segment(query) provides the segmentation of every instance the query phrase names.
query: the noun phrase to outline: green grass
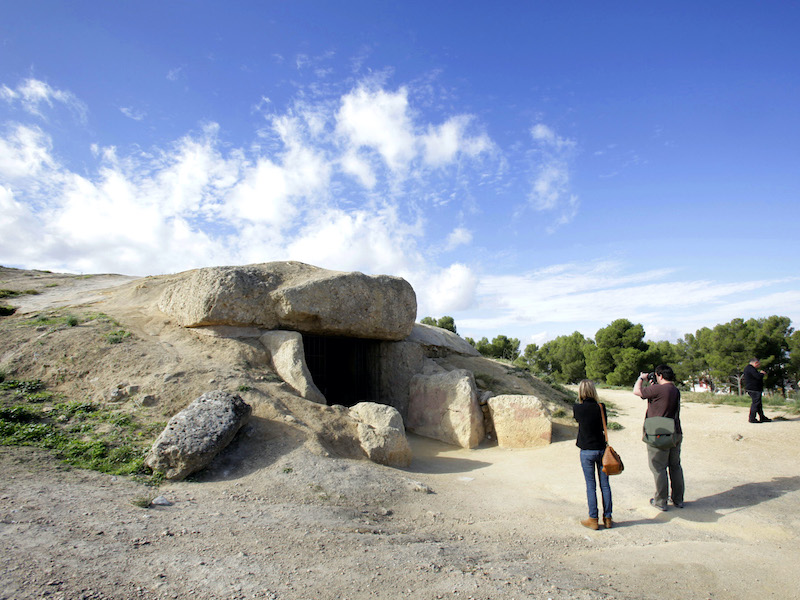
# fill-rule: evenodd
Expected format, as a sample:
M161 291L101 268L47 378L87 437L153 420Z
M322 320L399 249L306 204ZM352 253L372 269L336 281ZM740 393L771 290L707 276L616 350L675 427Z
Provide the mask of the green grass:
M143 465L147 450L165 423L144 423L136 415L108 409L101 405L86 401L62 401L64 396L45 390L40 380L26 381L4 379L0 384L0 445L33 446L49 450L59 459L70 465L116 475L134 475L150 485L158 485L164 476L152 473Z
M131 336L130 332L120 329L108 333L104 336L109 344L117 344L123 342L127 338Z
M31 289L22 291L18 290L0 289L0 298L5 298L16 297L22 295L37 295L41 293L36 290Z
M39 314L27 320L27 324L33 326L56 326L67 325L71 327L78 326L81 322L79 318L73 315L67 315L51 314L47 315Z

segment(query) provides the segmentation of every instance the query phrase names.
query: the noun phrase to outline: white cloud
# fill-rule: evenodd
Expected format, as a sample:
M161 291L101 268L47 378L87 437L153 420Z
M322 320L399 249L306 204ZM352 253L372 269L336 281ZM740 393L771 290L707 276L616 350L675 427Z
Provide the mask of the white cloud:
M401 88L395 94L382 90L370 91L362 86L342 98L341 106L337 114L337 131L351 147L356 149L364 147L373 149L379 153L392 171L404 169L416 154L416 142L408 109L407 88Z
M130 107L120 107L120 112L125 116L133 120L137 121L141 121L145 118L146 114L142 111L136 110Z
M183 67L177 67L168 71L166 78L170 81L177 81L182 75Z
M43 105L53 107L55 102L63 104L75 113L81 122L85 122L87 111L86 105L70 92L51 87L48 83L33 78L29 78L21 82L14 90L4 85L0 93L0 97L11 103L18 101L26 112L43 118Z
M475 299L478 278L471 268L461 263L455 263L437 272L431 273L418 281L411 280L417 293L420 309L417 314L448 314L472 307Z
M0 137L0 175L5 179L16 179L36 176L45 168L54 165L53 160L50 155L51 149L51 140L40 129L17 124L12 126L6 138Z
M546 145L556 149L561 150L572 148L575 146L575 142L572 140L558 136L552 128L544 124L540 123L532 126L531 133L533 139Z
M457 227L448 236L446 242L445 249L449 251L454 249L460 246L469 244L473 239L472 232L467 229L462 227Z
M570 174L570 166L575 145L575 141L558 136L554 130L545 124L538 123L531 130L531 136L538 145L538 166L535 170L536 174L532 181L528 201L534 210L555 213L555 219L547 229L550 234L561 226L569 223L577 214L579 206L578 196L571 191Z
M493 145L487 135L481 135L471 138L466 136L466 130L472 118L465 115L460 115L450 119L438 127L429 125L428 131L422 138L425 159L431 166L439 166L453 161L459 152L471 157L474 157L490 149Z
M592 337L598 329L620 317L643 323L649 339L672 339L703 326L709 326L738 317L764 316L765 305L770 314L784 314L797 319L797 308L800 304L800 291L781 289L795 286L798 278L772 279L729 282L676 278L677 273L662 269L626 274L626 265L617 262L599 261L594 263L554 265L548 268L517 275L484 275L478 280L477 295L481 316L458 319L459 329L466 331L483 330L512 333L520 330L540 332L544 329L553 332L550 338L574 331L578 325L585 336ZM561 324L570 331L557 331Z

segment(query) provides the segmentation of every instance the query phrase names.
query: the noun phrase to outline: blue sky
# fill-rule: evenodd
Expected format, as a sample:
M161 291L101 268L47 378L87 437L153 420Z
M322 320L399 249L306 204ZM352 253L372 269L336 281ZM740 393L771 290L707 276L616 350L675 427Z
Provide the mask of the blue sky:
M643 324L650 340L669 339L732 319L784 315L800 321L800 4L792 2L366 2L52 1L2 2L0 25L0 265L82 273L160 274L213 265L297 260L332 269L394 274L408 279L418 293L419 317L452 315L462 335L476 337L504 334L535 344L578 330L588 337L619 317Z

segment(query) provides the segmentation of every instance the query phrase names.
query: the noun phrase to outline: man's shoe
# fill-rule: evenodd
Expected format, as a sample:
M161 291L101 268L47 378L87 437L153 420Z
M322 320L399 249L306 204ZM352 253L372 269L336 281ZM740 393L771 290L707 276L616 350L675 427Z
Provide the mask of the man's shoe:
M672 503L675 507L679 508L683 508L684 506L684 502L676 502L673 500L672 499Z
M656 504L655 500L656 499L652 498L650 500L650 504L654 507L662 511L667 511L667 507Z
M611 517L605 517L603 518L604 526L607 529L611 529L613 526L613 522Z
M595 530L599 530L598 518L591 518L591 517L580 521L581 525L590 529Z
M750 420L747 422L752 423L759 423L763 421L755 420Z
M768 418L764 416L762 416L760 422L763 423L768 422L772 422L772 419Z

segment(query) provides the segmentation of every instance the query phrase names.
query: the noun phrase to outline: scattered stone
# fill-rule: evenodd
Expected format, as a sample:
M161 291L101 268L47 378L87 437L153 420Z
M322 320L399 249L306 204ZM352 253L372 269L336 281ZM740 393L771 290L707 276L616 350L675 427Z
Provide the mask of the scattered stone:
M424 493L429 494L433 494L434 492L432 488L422 482L414 481L409 480L408 484L412 491Z
M147 394L142 397L141 404L144 406L154 406L158 404L157 396L151 394Z
M239 395L231 394L219 390L205 393L193 402L185 409L172 417L152 447L145 460L145 464L155 471L164 472L167 478L173 480L182 479L190 474L203 468L223 449L227 446L239 430L248 420L252 410Z
M394 467L408 467L412 459L412 453L406 436L402 418L397 410L390 406L369 402L361 402L350 408L350 416L358 423L357 428L360 445L371 461Z
M150 504L154 506L171 506L174 504L162 495L160 495L152 500Z

